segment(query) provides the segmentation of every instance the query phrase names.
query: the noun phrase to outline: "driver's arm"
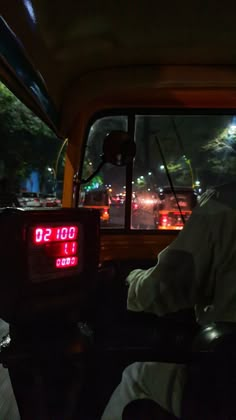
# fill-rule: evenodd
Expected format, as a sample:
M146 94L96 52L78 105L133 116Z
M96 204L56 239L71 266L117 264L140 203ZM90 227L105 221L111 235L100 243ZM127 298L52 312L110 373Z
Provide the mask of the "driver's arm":
M192 307L199 302L199 298L203 300L208 291L211 287L214 269L213 252L213 242L210 227L210 217L198 207L193 213L183 229L172 244L159 253L157 264L153 267L147 270L135 270L130 273L127 279L129 286L127 306L129 310L152 312L160 316L183 309Z

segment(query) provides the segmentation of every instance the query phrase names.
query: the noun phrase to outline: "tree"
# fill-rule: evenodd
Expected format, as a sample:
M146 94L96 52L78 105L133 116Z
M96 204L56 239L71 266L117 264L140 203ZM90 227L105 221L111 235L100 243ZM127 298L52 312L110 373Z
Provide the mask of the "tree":
M208 152L208 158L207 162L211 169L212 174L216 175L221 178L221 182L227 182L228 178L236 175L236 129L229 125L228 127L221 130L218 134L204 146L202 148L203 152Z
M0 156L2 171L8 177L10 185L14 189L19 188L21 182L30 174L32 170L37 170L41 176L46 166L54 166L58 150L60 146L61 142L49 128L12 94L1 82L0 84Z

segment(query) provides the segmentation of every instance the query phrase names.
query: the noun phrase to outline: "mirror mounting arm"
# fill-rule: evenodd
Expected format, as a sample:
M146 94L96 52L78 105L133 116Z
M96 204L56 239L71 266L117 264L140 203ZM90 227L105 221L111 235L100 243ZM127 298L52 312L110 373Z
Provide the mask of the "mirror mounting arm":
M103 153L101 156L101 162L96 169L89 177L85 179L81 179L78 172L74 173L73 184L73 195L74 207L78 208L80 189L81 185L87 184L89 182L96 176L103 166L104 164L109 163L116 166L127 166L132 162L135 155L136 149L136 145L127 132L119 130L114 130L109 133L105 138L103 144Z
M89 177L85 179L81 179L80 181L80 185L81 185L85 184L89 182L95 177L106 162L103 159L102 161L97 168Z
M77 172L74 174L73 181L73 204L75 208L77 208L79 203L79 196L81 181L79 177L79 172Z
M79 199L80 186L88 183L94 178L106 162L103 159L97 168L88 178L84 179L80 179L79 175L79 171L74 174L73 182L74 202L74 207L76 208L78 207Z

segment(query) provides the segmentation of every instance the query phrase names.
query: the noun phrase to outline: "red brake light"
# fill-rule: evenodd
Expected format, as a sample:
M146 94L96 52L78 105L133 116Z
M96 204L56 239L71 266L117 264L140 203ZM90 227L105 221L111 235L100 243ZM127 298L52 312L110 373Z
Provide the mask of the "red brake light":
M168 222L168 217L166 216L161 216L160 219L160 225L166 225Z

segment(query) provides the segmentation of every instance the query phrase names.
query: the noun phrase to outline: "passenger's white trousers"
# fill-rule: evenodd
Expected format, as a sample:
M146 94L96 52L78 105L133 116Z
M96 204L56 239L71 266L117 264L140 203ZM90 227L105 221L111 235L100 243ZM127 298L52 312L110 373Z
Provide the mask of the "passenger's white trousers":
M138 362L127 367L123 373L121 382L112 395L104 412L101 420L122 420L122 413L126 405L133 400L147 398L155 401L162 407L179 417L181 414L181 407L183 391L186 379L186 369L184 365L179 365L167 363L151 362L138 363Z

